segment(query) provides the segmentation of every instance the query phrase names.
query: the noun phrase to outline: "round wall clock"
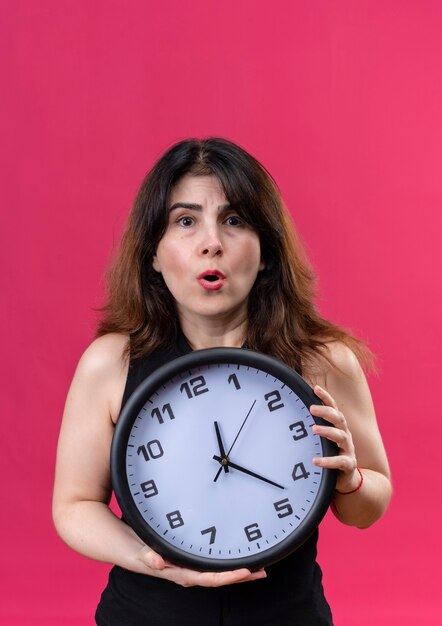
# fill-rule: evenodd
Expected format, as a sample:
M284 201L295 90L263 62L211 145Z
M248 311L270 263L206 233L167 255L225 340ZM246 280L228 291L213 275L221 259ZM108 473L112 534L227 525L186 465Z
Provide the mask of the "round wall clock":
M174 563L202 571L222 571L245 567L254 570L275 562L297 549L317 527L329 506L336 480L335 472L316 467L312 462L313 456L329 456L337 453L335 445L312 432L313 423L325 423L309 413L309 405L321 403L306 382L293 370L275 359L253 351L236 348L216 348L196 351L174 360L160 368L141 383L124 406L116 426L111 449L111 468L113 487L125 520L147 544Z

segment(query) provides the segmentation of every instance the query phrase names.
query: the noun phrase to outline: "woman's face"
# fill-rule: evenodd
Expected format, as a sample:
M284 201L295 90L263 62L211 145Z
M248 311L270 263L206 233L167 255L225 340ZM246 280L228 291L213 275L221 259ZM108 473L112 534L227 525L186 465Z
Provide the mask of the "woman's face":
M223 319L246 319L248 297L259 271L263 269L259 238L256 232L246 224L229 204L219 181L215 176L198 176L184 175L171 191L168 225L165 233L159 243L153 261L153 268L162 274L164 280L175 300L180 319L212 318Z

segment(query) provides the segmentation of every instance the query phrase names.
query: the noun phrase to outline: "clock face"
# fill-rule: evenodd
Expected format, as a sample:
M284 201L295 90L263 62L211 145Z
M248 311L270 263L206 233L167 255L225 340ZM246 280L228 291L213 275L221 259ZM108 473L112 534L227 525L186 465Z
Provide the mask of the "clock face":
M291 369L274 359L252 351L229 348L219 348L193 352L162 367L142 383L126 404L118 421L112 446L111 464L114 489L125 519L145 542L173 562L201 570L223 570L244 567L255 569L286 556L305 541L321 520L329 504L335 483L335 473L313 466L312 457L336 454L335 447L312 432L313 423L322 421L311 416L307 407L320 402L306 382Z

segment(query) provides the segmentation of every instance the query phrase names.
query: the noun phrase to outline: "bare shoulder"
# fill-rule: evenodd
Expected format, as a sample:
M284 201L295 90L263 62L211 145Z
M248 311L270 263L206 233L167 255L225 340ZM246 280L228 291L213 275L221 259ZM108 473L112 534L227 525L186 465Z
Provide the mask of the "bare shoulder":
M362 368L354 352L346 344L341 341L333 340L324 340L323 345L314 362L308 377L310 384L318 384L325 387L332 381L340 381L341 384L352 384L366 380L365 376Z
M101 400L107 404L112 420L116 421L121 405L122 396L124 391L129 363L126 354L127 345L129 340L127 336L121 334L111 333L102 336L94 340L84 352L78 364L70 392L77 392L89 396L93 395L97 401Z
M315 372L309 377L308 382L313 386L317 383L331 394L340 410L344 412L349 411L350 419L359 414L364 414L365 419L375 419L375 412L368 383L362 367L353 351L344 342L334 340L325 342L315 364Z
M125 369L126 358L125 353L128 342L128 337L122 334L110 333L97 338L88 347L83 354L79 362L78 369L94 377L101 377L117 373Z
M354 352L347 345L340 341L329 341L324 345L325 367L325 372L326 376L331 376L346 377L352 381L358 381L364 378L364 374L361 366Z

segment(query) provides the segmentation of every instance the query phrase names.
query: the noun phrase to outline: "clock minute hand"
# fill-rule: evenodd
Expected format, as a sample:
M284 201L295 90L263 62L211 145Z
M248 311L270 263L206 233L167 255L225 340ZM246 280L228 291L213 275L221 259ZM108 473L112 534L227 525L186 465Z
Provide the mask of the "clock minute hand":
M222 466L228 466L239 471L249 475L267 483L268 483L281 489L285 489L285 487L252 471L245 468L231 461L225 457L220 457L214 454L213 459L222 464Z
M227 459L237 440L245 424L251 413L253 408L256 403L256 399L255 399L250 408L235 438L227 453L226 458ZM214 482L216 482L222 470L222 466L218 471L214 479ZM226 463L222 464L225 465Z
M219 427L217 420L214 423L217 439L221 457L226 460L227 460L227 456L224 447ZM225 461L222 465L224 468L225 473L229 472L229 468L227 463Z
M256 403L256 399L255 399L248 412L236 436L234 440L227 453L227 457L229 455L233 448L244 426L252 411L254 406Z

